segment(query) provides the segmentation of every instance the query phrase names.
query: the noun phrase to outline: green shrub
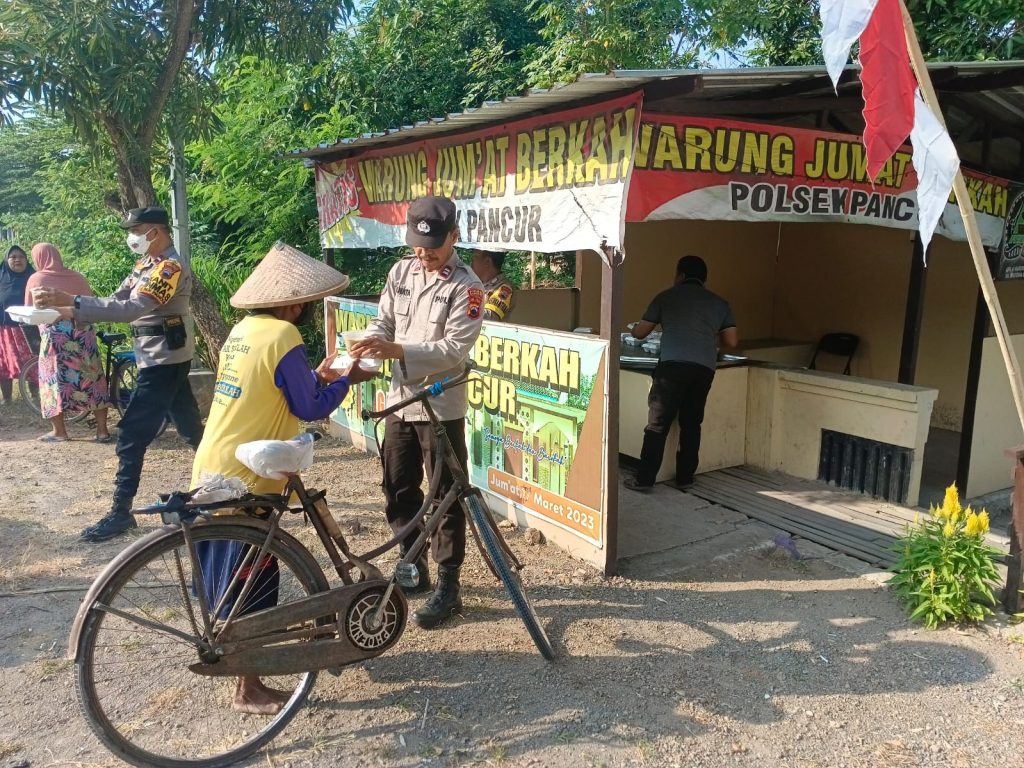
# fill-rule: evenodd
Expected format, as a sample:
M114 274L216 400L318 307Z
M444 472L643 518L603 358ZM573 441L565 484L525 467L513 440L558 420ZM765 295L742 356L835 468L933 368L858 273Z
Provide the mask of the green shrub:
M987 511L976 512L969 507L961 508L956 485L951 485L947 490L941 507L932 507L927 518L918 517L898 543L900 555L892 569L896 574L890 583L912 619L921 621L930 629L948 622L982 621L995 602L994 588L998 581L997 561L1002 556L999 551L985 544L984 537L989 529L989 517Z

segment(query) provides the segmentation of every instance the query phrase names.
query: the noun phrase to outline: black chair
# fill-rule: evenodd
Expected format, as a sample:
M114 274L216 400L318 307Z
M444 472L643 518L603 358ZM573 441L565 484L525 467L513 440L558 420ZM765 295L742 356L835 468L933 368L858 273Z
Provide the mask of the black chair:
M841 372L845 375L850 375L852 359L859 345L860 338L853 334L841 333L829 333L822 336L815 347L808 369L816 370L816 363L819 353L823 353L846 358L845 368Z

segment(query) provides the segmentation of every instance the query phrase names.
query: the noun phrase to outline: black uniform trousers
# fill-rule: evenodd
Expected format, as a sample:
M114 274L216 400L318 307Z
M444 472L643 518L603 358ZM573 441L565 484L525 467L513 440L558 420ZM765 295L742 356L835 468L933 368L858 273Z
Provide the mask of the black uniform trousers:
M413 519L425 500L422 485L425 467L427 479L431 476L434 464L433 436L430 423L405 421L393 415L386 419L382 450L383 472L383 488L386 498L386 516L395 534ZM462 565L465 553L466 535L465 513L461 505L455 504L447 510L431 542L433 559L439 566L457 568ZM468 459L465 438L465 418L442 422L459 462L468 475L467 463ZM451 471L445 466L436 500L442 499L453 483ZM419 532L415 531L402 543L407 549L414 544Z
M642 485L653 485L662 463L668 433L674 419L678 418L680 428L679 443L676 460L676 483L692 483L698 464L701 430L707 398L716 372L699 364L686 362L660 361L652 374L653 381L648 400L649 410L648 424L645 431L636 481Z
M166 418L170 418L182 438L195 450L202 439L203 427L200 412L189 382L190 362L140 367L135 391L120 423L116 451L119 463L115 479L114 501L116 505L130 506L138 490L146 449L155 438Z

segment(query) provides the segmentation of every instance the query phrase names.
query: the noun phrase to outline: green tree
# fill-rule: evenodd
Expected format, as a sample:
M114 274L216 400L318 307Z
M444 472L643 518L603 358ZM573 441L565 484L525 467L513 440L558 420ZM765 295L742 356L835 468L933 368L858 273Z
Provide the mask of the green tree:
M616 69L642 69L691 66L697 62L700 35L707 22L706 9L700 5L676 0L533 0L528 4L534 19L541 24L545 44L529 64L527 70L531 84L540 87L549 87L558 82L569 81L586 72L604 72Z
M259 260L276 240L282 240L310 254L319 251L319 233L312 171L298 160L278 157L286 150L336 141L339 136L360 134L365 128L344 99L322 100L317 96L320 69L277 64L251 55L226 64L218 74L219 99L214 111L220 129L210 136L193 142L186 148L191 170L190 199L193 214L218 237L221 256L232 262L250 265Z
M0 5L0 109L7 119L20 110L42 108L65 117L86 146L95 149L108 145L114 157L120 197L117 207L122 210L156 202L152 169L153 148L162 128L183 132L187 124L196 130L209 126L215 62L244 51L280 59L302 59L320 48L351 6L351 0L310 3L299 0L129 0L113 4L106 0L21 0ZM205 290L197 290L193 301L197 320L210 348L218 349L228 330Z
M926 58L936 61L953 61L1019 58L1024 55L1024 5L1018 0L905 0ZM723 48L740 52L751 63L759 66L821 64L819 0L723 0L719 5L717 34Z
M323 87L342 96L370 130L381 130L478 106L482 100L502 98L522 90L527 85L524 68L540 46L539 23L525 10L523 0L378 0L363 7L350 34L336 37L331 52L333 75L325 78Z

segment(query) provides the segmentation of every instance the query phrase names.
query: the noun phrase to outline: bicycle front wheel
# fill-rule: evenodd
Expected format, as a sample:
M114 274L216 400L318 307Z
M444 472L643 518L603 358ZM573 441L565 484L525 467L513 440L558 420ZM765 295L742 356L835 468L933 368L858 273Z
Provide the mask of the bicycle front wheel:
M34 356L25 360L20 367L18 385L22 402L37 417L42 418L40 404L38 386L38 357Z
M192 554L180 529L162 531L114 574L99 596L83 627L76 664L78 696L91 729L114 754L133 765L175 768L209 768L225 766L242 759L273 739L297 713L316 679L316 672L262 678L264 686L286 694L287 700L276 715L256 715L237 711L236 678L204 676L190 671L189 666L198 662L203 623L199 599L193 587ZM328 589L328 582L311 554L291 537L275 537L260 564L254 567L255 556L266 540L265 530L213 521L190 528L208 593L218 574L265 572L276 560L276 574L248 577L253 583L238 614L262 608L282 604ZM219 554L215 567L208 556L214 547Z
M500 535L478 496L470 493L465 499L476 531L485 554L493 571L503 583L512 601L516 611L542 656L549 661L554 659L555 655L553 648L527 596L519 573L511 567L505 554L503 542L499 540Z

